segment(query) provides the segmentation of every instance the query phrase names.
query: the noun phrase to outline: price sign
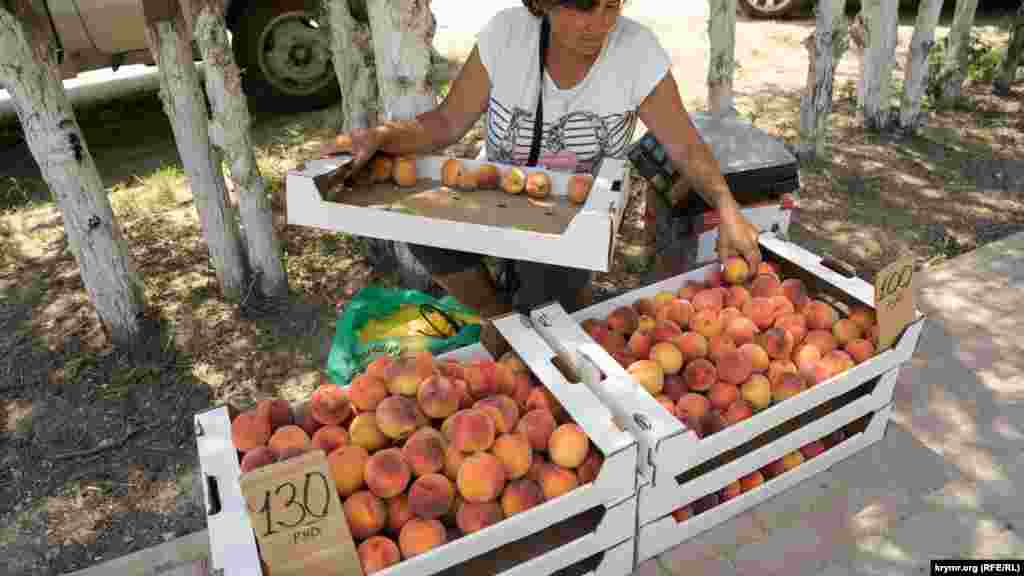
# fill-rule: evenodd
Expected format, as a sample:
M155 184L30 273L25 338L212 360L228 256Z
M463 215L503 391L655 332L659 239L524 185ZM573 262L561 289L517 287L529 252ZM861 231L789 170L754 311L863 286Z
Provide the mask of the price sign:
M262 559L273 576L287 576L305 574L319 574L331 576L364 576L334 481L330 476L324 451L314 450L302 455L248 472L241 477L240 484Z
M888 266L876 275L875 282L875 304L877 320L879 325L879 351L889 348L903 331L915 318L916 308L914 294L914 262L912 256L906 256Z

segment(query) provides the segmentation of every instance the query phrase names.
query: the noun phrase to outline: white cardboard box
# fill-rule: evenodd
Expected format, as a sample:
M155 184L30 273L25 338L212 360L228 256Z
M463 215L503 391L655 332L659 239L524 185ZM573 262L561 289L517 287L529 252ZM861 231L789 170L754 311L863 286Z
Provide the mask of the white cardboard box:
M459 221L373 207L365 202L352 203L325 201L323 194L332 181L331 177L350 157L344 155L311 162L286 174L287 223L338 231L360 236L473 252L497 257L518 259L606 272L610 269L618 230L629 196L630 184L629 171L624 160L604 159L587 200L580 208L568 202L565 195L570 174L539 168L523 168L525 172L543 171L551 177L553 198L546 205L561 219L569 219L566 226L550 224L556 216L545 215L545 208L529 201L523 193L512 197L499 191L459 192L457 197L445 196L451 190L440 186L441 168L447 156L417 156L417 175L437 180L433 189L446 191L431 197L430 206L451 206L456 204L469 213L502 197L508 210L516 210L537 221L540 232L505 224L499 208L478 210L472 221ZM476 167L487 162L461 158L462 163ZM490 162L503 171L511 166Z
M383 576L425 576L450 571L459 572L468 560L476 571L482 566L497 566L502 576L532 576L551 573L606 553L592 572L595 576L619 576L627 555L632 570L636 524L637 443L633 437L613 424L613 414L585 387L571 386L551 361L556 355L517 313L494 322L525 363L588 435L592 443L606 458L596 480L567 494L473 534L462 537L428 553L409 559L379 574ZM232 440L227 407L218 407L194 416L211 546L211 568L222 569L225 576L260 576L262 572L255 540L239 485L239 461ZM583 516L589 518L585 533L569 541L550 543L562 533L561 523ZM507 545L540 538L546 553L517 552L509 565ZM465 360L491 356L478 343L440 356Z

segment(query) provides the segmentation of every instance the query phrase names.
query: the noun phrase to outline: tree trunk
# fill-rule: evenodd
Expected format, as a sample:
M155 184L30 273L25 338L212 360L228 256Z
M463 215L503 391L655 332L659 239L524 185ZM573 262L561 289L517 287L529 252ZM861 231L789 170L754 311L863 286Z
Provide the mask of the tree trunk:
M994 81L994 91L997 95L1008 96L1010 92L1010 87L1015 80L1017 69L1020 63L1021 54L1024 53L1024 0L1016 12L1006 53L999 70Z
M900 114L900 128L911 132L917 129L920 123L921 98L924 92L928 75L928 56L934 44L934 32L939 19L944 0L920 0L917 17L905 68L906 72Z
M708 72L708 107L713 114L731 114L735 113L733 90L733 80L735 63L736 0L709 0L710 14L708 29L710 52Z
M376 112L378 108L377 88L374 64L374 55L368 26L357 21L351 13L348 0L324 0L323 9L328 19L332 60L342 92L340 126L341 132L347 132L355 128L367 128L376 124Z
M943 106L949 106L959 100L967 69L972 27L975 16L978 0L957 0L954 17L947 40L945 55L939 74L940 102Z
M801 141L799 151L801 157L813 158L823 156L829 116L832 110L835 70L847 48L848 42L847 23L845 13L845 0L820 0L816 10L816 31L804 41L809 54L809 66L806 93L801 97L800 120Z
M283 265L281 245L273 226L271 203L256 161L250 133L251 120L246 98L242 90L240 75L227 36L223 2L219 0L183 0L183 11L191 17L192 28L206 64L205 73L206 91L214 112L209 132L210 140L227 158L231 177L237 192L249 264L260 291L265 296L283 297L288 293L287 276Z
M224 298L231 300L241 299L246 290L246 271L235 212L227 201L226 187L221 167L221 154L210 145L208 111L192 58L191 44L188 39L186 24L180 10L175 10L175 16L154 21L147 11L146 39L159 70L163 108L171 123L177 148L189 180L203 235L208 247Z
M143 285L130 254L96 167L66 95L51 51L48 21L30 0L0 3L0 87L9 91L29 147L61 213L69 245L79 267L84 287L112 343L131 350L140 336L146 304Z
M861 57L860 77L858 83L858 103L860 108L865 129L884 130L889 126L891 118L890 105L891 77L897 37L898 15L898 0L863 0L860 14L863 36L858 38L862 43L860 47Z

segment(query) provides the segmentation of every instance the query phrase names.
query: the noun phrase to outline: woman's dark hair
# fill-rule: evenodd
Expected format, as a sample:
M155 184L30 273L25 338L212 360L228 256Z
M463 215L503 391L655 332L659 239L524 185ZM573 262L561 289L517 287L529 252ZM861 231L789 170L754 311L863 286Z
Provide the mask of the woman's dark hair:
M583 11L589 11L599 4L599 0L522 0L523 3L534 16L541 17L548 11L557 6L562 6L572 8Z

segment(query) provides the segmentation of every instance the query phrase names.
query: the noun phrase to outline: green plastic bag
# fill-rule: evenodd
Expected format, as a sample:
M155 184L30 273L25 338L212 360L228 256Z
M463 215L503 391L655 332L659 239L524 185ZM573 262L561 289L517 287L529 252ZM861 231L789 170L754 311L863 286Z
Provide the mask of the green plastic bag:
M421 291L369 286L359 291L341 312L327 362L327 375L333 384L345 386L372 361L383 354L399 355L403 353L427 350L436 355L479 342L480 330L480 319L476 311L462 305L449 295L439 300Z

